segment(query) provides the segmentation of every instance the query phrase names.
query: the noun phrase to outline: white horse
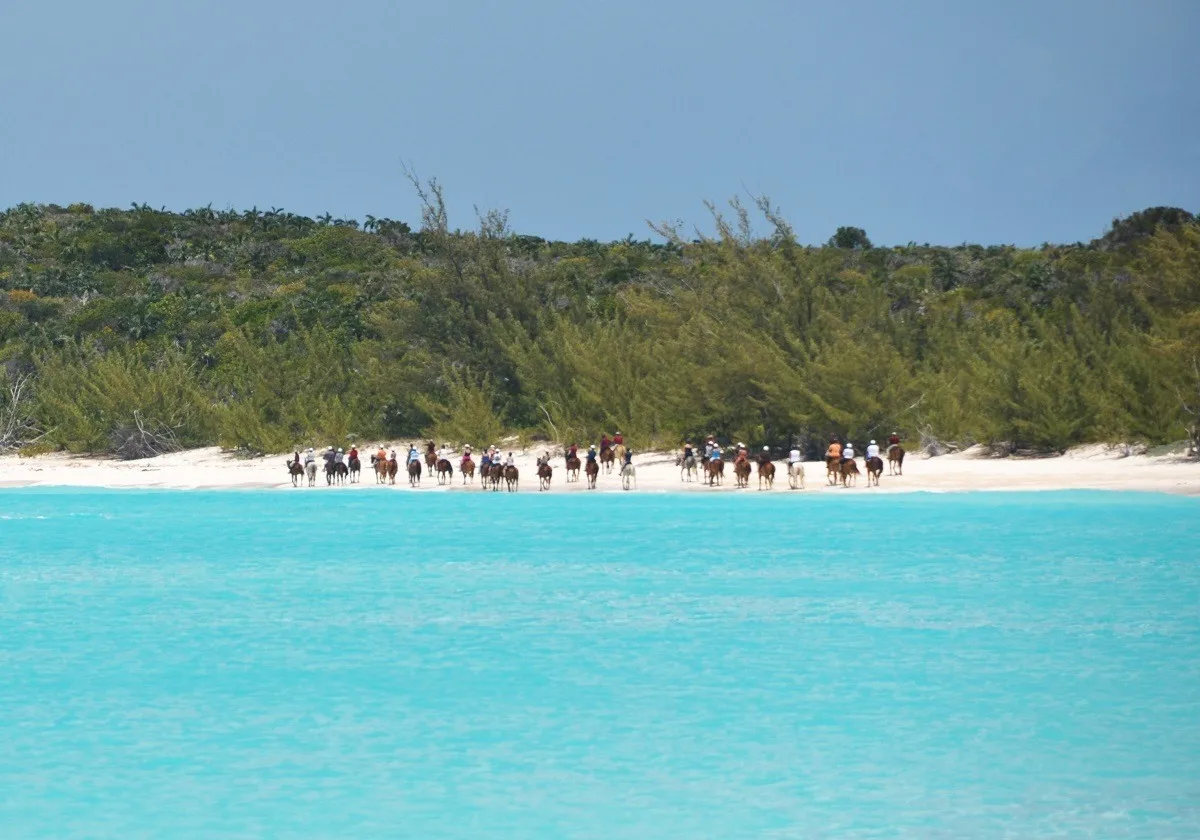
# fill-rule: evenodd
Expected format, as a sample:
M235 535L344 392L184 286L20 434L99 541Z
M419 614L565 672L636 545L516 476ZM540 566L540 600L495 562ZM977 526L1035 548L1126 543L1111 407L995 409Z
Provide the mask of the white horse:
M805 485L805 475L803 463L798 462L793 463L789 463L788 472L789 486L793 489L804 489Z
M636 488L636 471L632 463L623 465L621 473L622 486L624 490L628 490Z
M308 461L305 465L306 476L309 488L315 486L317 473L317 465L315 461Z

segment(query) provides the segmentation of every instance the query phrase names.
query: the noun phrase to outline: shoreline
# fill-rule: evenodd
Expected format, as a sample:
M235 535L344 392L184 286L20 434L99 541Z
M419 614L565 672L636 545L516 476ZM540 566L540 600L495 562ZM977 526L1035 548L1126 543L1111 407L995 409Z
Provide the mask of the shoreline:
M1127 455L1106 446L1087 446L1050 458L991 458L976 450L930 458L910 454L904 462L904 475L890 476L886 467L878 487L868 487L865 474L860 476L856 487L829 486L822 462L805 462L806 489L789 489L785 463L776 460L776 479L772 489L759 491L757 473L752 473L748 489L738 489L728 465L723 486L713 488L696 481L682 481L673 455L657 452L634 457L638 487L628 492L679 493L741 493L801 496L831 493L846 495L927 492L1009 492L1069 490L1140 491L1200 497L1200 462L1176 456ZM456 469L450 484L440 484L423 471L420 487L411 488L406 474L398 475L396 485L378 485L367 460L360 483L328 487L321 472L314 487L293 488L285 466L290 454L245 459L211 447L132 461L60 454L25 457L14 455L0 456L0 490L39 487L120 489L328 491L481 492L478 477L465 487ZM555 469L549 493L623 492L619 473L601 474L595 491L588 491L585 477L568 484L561 456L550 459ZM534 450L514 457L521 476L518 492L539 494Z

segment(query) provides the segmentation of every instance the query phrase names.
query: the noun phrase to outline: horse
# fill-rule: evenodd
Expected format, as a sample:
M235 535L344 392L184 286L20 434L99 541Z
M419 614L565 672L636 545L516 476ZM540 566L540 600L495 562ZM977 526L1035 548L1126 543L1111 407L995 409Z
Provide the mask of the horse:
M636 469L632 463L626 463L622 466L621 473L622 489L629 490L636 487Z
M539 491L550 490L552 474L553 470L552 466L548 463L543 462L538 468L537 474L539 479Z
M493 492L500 490L500 484L504 477L504 468L502 464L498 463L493 463L490 468L490 481Z
M841 461L840 457L830 456L825 457L828 483L832 486L836 485L841 477Z
M288 460L287 464L293 487L299 487L301 478L304 474L304 468L299 460Z
M840 476L843 487L852 486L856 486L857 477L860 473L855 459L846 459L840 466Z
M348 464L350 483L361 483L361 461L358 457L349 459Z
M376 455L372 455L371 460L372 466L376 476L377 484L385 484L387 480L388 470L388 462L386 458L381 459Z
M411 487L419 487L422 469L420 460L414 459L408 463L407 469Z
M897 444L889 447L888 453L889 475L902 475L902 466L905 454L905 451L901 445Z
M435 445L433 441L428 441L426 451L424 455L424 459L427 470L432 475L435 470L437 462L437 457Z
M610 473L612 469L615 460L615 456L611 447L601 447L599 458L602 466L603 466L606 473Z
M789 485L791 489L804 489L805 476L804 467L802 463L797 462L789 464L788 471Z
M723 484L724 461L720 458L712 458L707 461L705 466L709 485L714 486Z
M386 465L387 480L389 484L394 485L396 477L398 473L398 462L396 458L392 457L387 460Z
M579 482L581 462L577 456L571 456L566 459L567 483L572 481Z
M772 489L775 473L776 472L774 462L767 461L759 464L758 469L759 488L764 490L764 482L767 489Z
M448 483L452 481L453 471L451 462L447 459L443 458L438 460L436 465L438 478L438 484Z
M738 459L735 463L734 468L736 480L736 486L740 488L748 487L748 482L751 471L751 467L750 462L746 459Z
M333 484L336 473L336 466L332 460L326 460L324 468L325 475L327 482L327 486L331 486Z
M475 465L472 459L467 455L462 461L460 467L460 471L462 475L464 485L474 480L475 469Z
M596 483L600 468L599 463L595 460L589 460L585 469L588 489L596 489Z
M625 456L628 449L622 444L614 444L612 448L615 463L623 466L625 462Z
M868 486L878 486L880 477L884 467L882 459L877 456L866 458L865 464L868 481Z
M310 461L305 464L305 471L308 487L314 487L315 485L317 474L317 465L315 461Z
M344 462L338 462L334 464L334 478L336 483L340 485L344 485L349 474L349 469Z
M695 455L689 455L681 460L681 480L685 480L689 482L693 481L697 475L697 461Z
M509 492L516 492L519 478L519 473L518 469L515 465L511 465L504 468L503 474Z

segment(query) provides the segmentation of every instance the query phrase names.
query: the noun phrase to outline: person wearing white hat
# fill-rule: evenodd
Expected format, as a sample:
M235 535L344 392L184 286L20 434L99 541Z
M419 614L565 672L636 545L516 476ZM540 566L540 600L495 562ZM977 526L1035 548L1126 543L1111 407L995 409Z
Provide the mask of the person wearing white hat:
M335 453L334 460L335 464L342 464L344 461L344 452L342 448L338 448Z
M880 457L880 450L875 440L871 440L866 450L866 455L867 459Z
M757 461L760 466L765 464L771 461L769 446L764 445L761 452L758 457Z
M315 455L313 447L308 447L305 453L304 461L305 465L315 462Z

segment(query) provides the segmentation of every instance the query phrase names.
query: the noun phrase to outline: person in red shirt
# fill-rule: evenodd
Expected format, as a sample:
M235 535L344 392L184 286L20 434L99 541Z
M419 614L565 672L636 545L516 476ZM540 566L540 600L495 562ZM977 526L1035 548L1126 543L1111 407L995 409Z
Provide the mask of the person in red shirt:
M613 445L623 445L623 437L619 431L613 436Z
M568 463L573 458L578 458L577 453L578 447L576 443L572 443L568 449L565 459Z
M600 442L600 451L602 452L610 447L610 441L607 433L603 433Z

